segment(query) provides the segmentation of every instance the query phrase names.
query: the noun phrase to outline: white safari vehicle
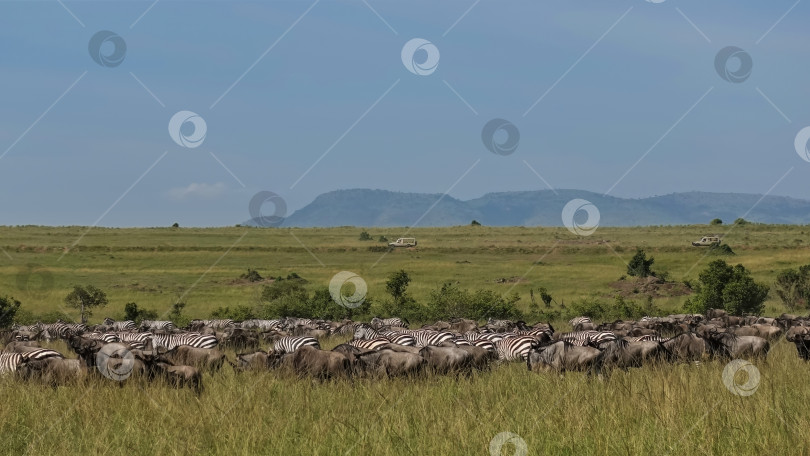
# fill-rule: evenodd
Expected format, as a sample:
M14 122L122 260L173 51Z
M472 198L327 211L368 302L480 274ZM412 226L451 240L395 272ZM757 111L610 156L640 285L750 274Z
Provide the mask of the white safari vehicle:
M415 238L399 238L394 242L388 243L389 247L413 247L417 245L417 242Z
M702 237L699 241L693 242L692 243L693 246L710 246L714 244L719 244L721 241L721 237L714 235L710 236L706 236Z

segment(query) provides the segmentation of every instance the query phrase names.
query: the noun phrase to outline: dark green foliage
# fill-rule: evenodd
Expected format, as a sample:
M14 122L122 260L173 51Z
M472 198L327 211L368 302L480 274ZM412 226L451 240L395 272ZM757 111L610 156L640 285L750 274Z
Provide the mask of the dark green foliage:
M714 243L709 246L708 253L714 255L736 255L728 244L722 243Z
M362 231L359 237L359 240L364 241L368 241L373 240L372 236L366 231Z
M735 225L746 225L750 223L751 222L749 222L743 218L737 218L734 222Z
M613 305L607 304L596 298L587 298L580 301L575 301L562 315L566 320L578 316L588 316L595 320L610 321L620 319L637 319L646 315L659 315L663 312L654 305L650 296L642 303L632 300L626 299L618 294L614 299Z
M172 224L172 227L175 228L179 228L179 223L176 222Z
M774 285L775 291L790 312L797 308L806 308L810 300L810 265L805 265L795 269L790 269L784 270L778 274Z
M469 224L472 226L481 226L481 223L476 220L471 220L473 221Z
M248 268L246 273L244 273L240 275L240 279L244 279L249 281L250 282L259 282L265 279L258 273L258 271L254 269Z
M125 305L124 312L124 320L131 320L138 324L144 320L153 320L158 318L157 312L151 310L145 309L139 309L135 302L130 302Z
M235 308L227 307L219 307L211 313L211 318L216 319L231 319L235 321L241 321L256 318L253 309L248 306L236 306Z
M183 314L183 310L186 306L186 303L178 301L173 304L171 310L168 315L168 319L172 321L177 327L185 327L190 323L191 318Z
M432 320L447 319L455 317L462 317L480 320L491 318L498 318L521 319L525 317L516 305L521 300L517 293L505 297L491 290L479 290L471 291L463 289L452 283L445 283L438 289L431 292L424 313L427 319Z
M384 243L388 243L389 242L388 238L383 235L382 235L378 238L378 242Z
M0 297L0 328L5 328L10 327L15 320L15 317L21 305L20 301L14 299L14 298L6 296L7 297Z
M92 315L92 309L96 307L102 307L108 305L108 300L105 292L92 285L88 285L84 287L76 285L73 290L65 297L64 301L66 305L80 310L81 323L86 323L86 318Z
M696 286L696 294L685 303L685 310L692 313L705 313L709 308L724 309L732 315L740 315L747 314L758 315L762 310L770 288L766 285L755 282L746 268L740 264L732 267L723 260L719 259L711 262L699 275L700 282Z
M637 249L636 253L627 265L627 274L631 276L635 276L643 278L656 275L651 268L654 261L654 257L647 257L643 249Z
M723 223L722 219L716 218L712 220L711 219L710 225L722 225Z

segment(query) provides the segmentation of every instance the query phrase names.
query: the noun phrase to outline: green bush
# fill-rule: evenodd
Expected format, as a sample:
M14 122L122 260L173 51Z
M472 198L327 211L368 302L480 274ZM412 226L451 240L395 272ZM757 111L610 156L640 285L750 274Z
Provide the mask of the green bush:
M366 231L362 231L359 237L359 240L364 241L368 241L373 240L372 236Z
M699 275L699 283L695 284L696 294L685 302L684 310L691 313L704 313L710 308L723 309L733 315L751 314L756 315L760 314L764 306L769 290L767 285L756 283L743 265L739 264L733 267L720 258L711 262Z
M7 297L0 297L0 328L6 328L11 326L15 320L15 317L21 305L21 302L11 297L5 296Z
M216 319L230 319L236 321L242 321L257 318L252 308L245 306L237 306L232 309L229 307L219 307L211 313L211 318Z
M736 255L728 244L722 243L714 243L709 246L708 253L714 255Z
M805 265L795 269L789 269L781 271L777 276L774 286L777 294L787 308L790 312L799 307L806 307L810 301L810 265Z
M250 282L259 282L265 279L257 272L259 271L249 268L248 268L246 273L244 273L240 275L240 279L248 280Z
M130 302L125 305L124 312L124 320L129 320L133 321L137 324L144 320L153 320L158 318L157 312L150 310L144 309L140 309L135 302Z
M655 275L651 268L655 258L647 258L647 257L643 249L637 249L635 254L628 264L627 267L627 274L631 276L636 276L642 278Z
M722 225L723 223L722 219L716 218L712 220L711 219L710 225Z

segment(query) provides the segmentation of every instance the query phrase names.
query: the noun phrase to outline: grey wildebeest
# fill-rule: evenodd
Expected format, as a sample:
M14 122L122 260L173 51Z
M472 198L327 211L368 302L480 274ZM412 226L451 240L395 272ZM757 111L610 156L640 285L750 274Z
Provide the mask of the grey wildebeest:
M195 367L204 371L215 372L219 371L226 359L225 353L217 349L199 348L186 345L181 345L169 350L158 348L157 353L161 361L167 361L173 365L186 365Z
M392 377L399 376L413 376L422 373L427 363L427 361L418 354L403 352L398 352L388 349L367 352L357 354L358 365L362 371L369 374Z
M659 342L649 341L629 342L622 339L618 339L602 344L600 347L602 351L600 363L602 367L614 367L624 369L641 367L644 364L670 359L670 352Z
M436 373L442 374L455 373L469 373L472 368L473 355L467 351L455 346L455 344L450 343L445 346L427 346L421 349L419 353L427 362L427 367Z
M709 354L710 351L706 341L697 334L690 332L685 332L662 342L665 348L671 353L674 360L686 362L699 361Z
M527 359L527 364L528 370L535 372L546 371L553 371L561 373L567 371L586 371L590 374L594 372L599 373L600 369L599 362L599 358L601 354L600 350L589 346L577 346L565 341L558 341L548 345L542 346L529 352Z
M347 378L351 376L351 364L349 359L342 353L335 351L327 351L307 345L300 348L292 353L271 356L271 366L275 367L282 366L291 368L294 372L300 376L310 376L318 379Z
M705 339L709 343L713 355L717 357L734 359L748 357L761 358L765 359L771 347L768 341L761 337L755 336L738 336L732 333L711 332L707 332Z
M56 357L50 357L43 359L31 359L25 362L20 366L19 371L21 376L26 379L36 378L51 386L55 386L80 381L86 378L87 374L87 369L80 359L68 359Z

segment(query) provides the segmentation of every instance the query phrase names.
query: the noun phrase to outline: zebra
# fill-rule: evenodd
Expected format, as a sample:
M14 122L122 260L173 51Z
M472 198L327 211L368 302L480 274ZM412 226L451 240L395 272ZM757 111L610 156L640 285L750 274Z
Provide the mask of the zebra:
M79 335L87 331L88 329L87 325L83 324L67 323L60 320L54 323L48 324L37 323L42 329L42 337L51 340L59 338L60 339L66 339L73 334Z
M392 343L408 346L416 346L416 340L413 336L409 334L386 330L377 330L366 324L360 324L354 334L354 339L369 339L386 338Z
M123 343L127 343L133 348L144 349L148 341L153 335L152 333L125 332L119 332L114 334L119 338L119 341Z
M530 336L536 338L538 341L543 342L550 341L553 335L553 331L546 329L532 329L528 330L520 330L516 331L516 334Z
M185 345L191 346L197 348L216 348L218 341L215 336L209 335L203 335L194 333L179 334L151 335L152 347L155 348L162 347L168 350L172 350L178 346Z
M170 331L175 329L175 325L170 321L162 321L142 320L140 327L141 330L151 331L160 330L166 331Z
M112 333L105 333L93 332L91 333L86 333L81 336L89 339L98 340L108 343L119 342L120 340L119 335Z
M656 335L649 334L647 335L638 336L632 337L625 337L624 340L631 342L638 342L647 341L660 342L658 343L669 341L671 338L664 338L660 336Z
M531 336L516 336L512 337L508 337L495 342L495 346L500 360L511 361L520 359L525 361L530 351L539 347L539 342Z
M214 319L212 320L194 320L188 325L191 326L196 324L204 327L208 327L214 329L225 329L229 327L233 327L236 325L232 319Z
M582 329L593 329L593 324L592 320L588 317L584 316L579 316L581 317L576 317L568 321L569 325L570 324L574 331L578 331Z
M304 346L311 346L320 349L320 346L316 338L305 336L300 337L292 336L286 336L288 337L283 337L275 342L269 353L274 354L280 354L291 353Z
M110 318L105 318L103 322L104 325L109 327L110 331L134 331L136 328L135 322L131 320L120 321L116 321Z
M9 373L14 373L23 362L23 358L22 354L18 353L0 353L0 376Z
M272 320L253 319L249 320L246 320L241 323L241 327L244 329L258 329L262 331L276 330L280 328L281 322L280 320Z
M20 354L24 362L32 360L40 360L50 358L65 358L60 352L51 349L25 346L18 346L14 348L14 353Z
M416 347L437 346L447 341L452 341L455 339L455 335L451 333L428 330L408 330L404 333L411 335L415 341Z
M370 324L373 328L378 329L384 326L393 327L402 327L407 328L409 324L406 319L396 317L383 319L376 317L371 320Z
M497 349L495 344L496 343L486 339L480 339L473 341L470 343L474 346L480 347L486 349L490 351L497 351Z
M335 334L342 335L350 334L354 334L357 329L363 323L355 322L350 322L340 325L335 333Z
M462 335L467 339L472 342L479 340L487 340L492 342L496 342L502 339L509 334L505 333L479 333L469 332Z
M385 338L377 338L375 339L360 339L350 340L347 344L357 348L374 350L378 350L382 347L392 342Z
M557 339L566 341L576 346L585 346L589 345L597 347L602 343L618 339L613 332L603 331L587 330L589 331L579 331L567 333L561 333Z

